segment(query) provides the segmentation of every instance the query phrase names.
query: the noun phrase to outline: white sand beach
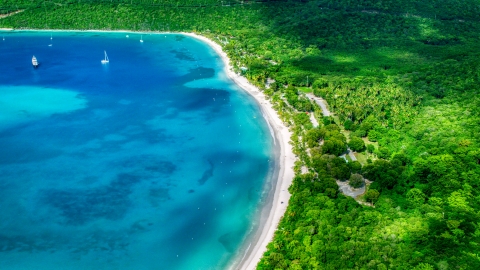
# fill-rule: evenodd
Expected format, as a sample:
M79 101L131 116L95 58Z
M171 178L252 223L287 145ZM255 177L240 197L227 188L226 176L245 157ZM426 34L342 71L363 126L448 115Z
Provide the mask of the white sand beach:
M296 158L292 151L292 147L289 143L291 134L288 129L279 118L277 112L273 109L272 105L258 88L248 82L246 78L235 73L230 65L230 61L220 45L205 37L194 33L180 33L201 40L210 46L216 51L223 61L225 65L225 72L229 78L253 97L254 97L260 106L265 118L275 133L275 143L279 150L278 172L273 174L279 178L272 181L277 184L274 188L273 200L266 203L264 209L261 210L262 216L258 229L249 236L243 248L239 250L230 266L231 269L255 269L263 254L266 250L266 246L272 239L275 231L279 222L286 210L290 196L288 188L291 184L294 177L294 173L293 168ZM94 30L87 30L87 32L125 32L130 33L133 31L125 30L110 31ZM167 34L164 32L140 32L148 34ZM81 32L86 30L55 30L58 31L70 31ZM11 31L15 29L4 28L0 28L0 30ZM41 30L31 30L34 31L43 31ZM176 33L166 32L170 34Z
M259 224L258 230L252 238L248 239L247 248L244 250L240 250L236 257L236 261L231 265L231 269L254 269L261 258L266 249L267 244L272 240L274 233L281 218L284 214L286 210L290 196L288 189L292 182L294 175L293 168L296 158L292 151L292 147L289 143L291 134L280 119L270 103L262 92L256 87L248 82L246 78L235 73L230 65L230 61L226 54L222 49L220 45L205 37L191 33L181 33L199 39L210 45L221 57L225 65L225 71L229 78L256 99L265 115L266 119L274 130L276 139L280 150L279 171L273 198L273 202L267 203L267 207L271 208L261 212L268 214L268 218L264 219L264 223Z

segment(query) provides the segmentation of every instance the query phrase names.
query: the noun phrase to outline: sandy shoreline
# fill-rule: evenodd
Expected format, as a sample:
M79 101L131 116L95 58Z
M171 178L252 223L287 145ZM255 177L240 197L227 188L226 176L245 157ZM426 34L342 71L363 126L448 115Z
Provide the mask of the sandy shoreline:
M220 45L205 37L191 33L182 33L182 34L199 39L211 46L221 57L225 65L225 71L230 79L256 99L260 106L266 119L275 132L275 137L280 150L279 170L274 189L273 202L266 204L268 218L261 220L265 222L259 224L258 230L248 244L246 249L237 254L236 259L230 267L232 269L254 269L261 258L266 249L267 244L272 240L274 233L281 218L284 214L286 210L290 196L288 189L292 182L294 175L293 169L295 157L292 151L292 147L289 143L291 134L280 119L270 103L262 92L256 87L248 82L246 78L234 73L230 64L230 60L222 49ZM243 257L238 256L245 253Z
M204 42L214 49L224 62L226 75L254 98L259 104L265 118L274 132L275 143L279 150L278 172L274 173L273 183L275 183L273 199L269 196L268 200L261 212L262 216L256 230L247 239L247 243L235 254L229 269L255 269L263 254L266 250L266 246L272 239L278 223L286 210L290 196L288 189L292 182L294 175L293 168L296 158L292 151L292 147L289 143L291 134L288 129L279 118L277 113L261 91L256 87L248 82L246 78L235 73L230 65L230 61L220 45L205 37L194 33L180 33L181 34L195 38ZM98 32L134 32L127 30L106 31L98 30L52 30L48 29L40 30L33 30L0 28L0 30L21 31L45 31ZM155 32L138 32L149 34L149 33L158 34L166 33L175 34L171 32Z

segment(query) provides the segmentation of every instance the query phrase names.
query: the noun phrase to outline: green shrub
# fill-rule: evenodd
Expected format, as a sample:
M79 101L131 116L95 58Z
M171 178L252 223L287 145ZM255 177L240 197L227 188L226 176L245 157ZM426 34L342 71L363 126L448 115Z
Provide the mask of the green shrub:
M349 185L354 188L358 188L363 186L364 184L364 180L362 175L358 174L352 174L350 177L349 181Z
M348 145L350 148L352 150L356 152L361 152L365 150L365 144L363 140L361 138L357 137L352 137L348 143Z

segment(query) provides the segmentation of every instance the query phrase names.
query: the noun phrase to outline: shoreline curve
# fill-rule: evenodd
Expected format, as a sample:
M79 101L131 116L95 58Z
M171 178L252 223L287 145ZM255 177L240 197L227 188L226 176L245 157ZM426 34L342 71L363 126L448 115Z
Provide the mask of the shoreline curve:
M279 169L277 176L276 182L273 193L273 200L264 205L265 209L261 209L262 215L266 210L268 217L260 218L260 222L250 241L247 240L246 247L241 248L238 252L228 269L243 269L247 270L254 269L267 249L267 245L271 241L279 223L285 212L291 195L288 191L294 177L294 173L293 168L296 158L292 151L292 146L289 144L291 133L281 120L271 104L260 90L249 82L246 78L235 73L230 64L230 60L220 45L211 40L206 37L193 33L182 33L182 34L201 40L213 48L220 57L224 63L224 70L227 76L256 100L260 107L266 120L273 130L279 146Z
M291 133L281 120L271 104L257 87L253 85L244 77L235 73L230 63L230 60L219 44L204 36L195 33L181 32L170 32L140 31L137 33L168 34L180 34L194 38L199 40L210 46L221 58L224 64L224 71L227 76L241 88L253 97L258 104L265 119L274 132L276 142L279 149L278 172L274 172L273 179L274 187L272 187L274 193L267 196L267 200L260 211L261 215L260 222L254 226L254 231L248 234L246 241L233 257L232 261L228 264L228 269L237 269L248 270L255 269L263 254L267 249L268 243L272 240L280 220L283 216L286 210L291 194L287 191L292 183L294 176L293 166L296 158L292 151L292 146L289 144ZM71 29L67 30L55 29L22 29L0 28L0 31L46 31L79 32L128 32L133 33L137 31L125 30L79 30Z

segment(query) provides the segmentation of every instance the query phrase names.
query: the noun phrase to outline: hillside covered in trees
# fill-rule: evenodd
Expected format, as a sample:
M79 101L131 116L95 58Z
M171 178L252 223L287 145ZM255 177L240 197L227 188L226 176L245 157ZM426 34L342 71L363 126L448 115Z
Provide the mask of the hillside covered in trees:
M292 143L299 160L296 165L297 174L290 189L292 196L286 213L258 268L271 269L480 269L480 94L480 2L476 0L387 0L383 1L363 0L269 1L167 0L64 0L50 1L0 0L0 14L20 13L0 19L0 27L20 29L96 29L105 30L126 29L138 31L178 31L197 32L218 42L228 54L235 68L267 94L283 119L293 132ZM364 178L372 182L360 203L339 193L336 180L362 182ZM302 95L302 91L311 92L327 101L336 117L322 117L319 108ZM338 157L348 146L369 158L349 163ZM313 112L321 124L314 128L306 112ZM301 167L307 168L308 173L302 173Z

